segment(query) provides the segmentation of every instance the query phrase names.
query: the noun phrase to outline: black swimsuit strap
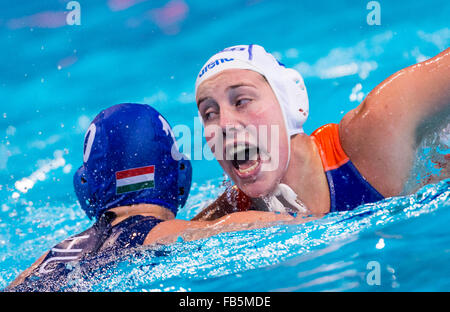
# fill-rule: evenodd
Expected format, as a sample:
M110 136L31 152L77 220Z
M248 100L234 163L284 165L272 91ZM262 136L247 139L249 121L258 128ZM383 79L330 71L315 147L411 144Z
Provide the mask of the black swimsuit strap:
M115 220L117 216L114 212L110 211L106 211L106 212L102 214L95 224L94 223L93 227L95 230L96 239L93 248L88 252L91 253L95 253L99 251L103 245L106 240L110 237L112 229L111 223Z

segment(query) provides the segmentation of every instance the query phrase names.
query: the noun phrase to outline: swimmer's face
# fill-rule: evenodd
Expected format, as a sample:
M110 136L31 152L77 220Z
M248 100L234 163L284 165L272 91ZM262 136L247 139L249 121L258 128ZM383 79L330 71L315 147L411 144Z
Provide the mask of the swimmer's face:
M268 195L280 181L284 175L288 157L288 145L287 134L280 106L272 89L263 76L251 70L235 69L229 69L222 72L201 83L197 91L197 105L205 127L205 137L212 151L224 170L244 193L253 198Z

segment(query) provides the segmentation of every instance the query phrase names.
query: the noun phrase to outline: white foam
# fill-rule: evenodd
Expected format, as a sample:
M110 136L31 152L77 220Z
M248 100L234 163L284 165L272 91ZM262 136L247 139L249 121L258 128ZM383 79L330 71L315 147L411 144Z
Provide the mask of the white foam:
M39 168L35 171L29 176L23 178L15 182L15 189L22 193L26 193L33 188L35 184L39 181L45 181L47 178L47 174L51 171L61 167L64 167L66 163L65 159L63 157L63 151L57 149L54 153L54 159L48 160L38 160ZM12 195L14 199L19 197L21 193L15 192Z

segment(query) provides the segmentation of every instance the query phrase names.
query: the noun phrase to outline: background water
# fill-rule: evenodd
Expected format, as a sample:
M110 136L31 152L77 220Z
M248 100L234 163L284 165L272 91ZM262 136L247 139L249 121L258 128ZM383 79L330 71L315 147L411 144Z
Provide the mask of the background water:
M297 68L304 77L310 100L310 117L304 127L307 133L328 122L338 122L346 112L358 105L369 91L395 71L435 55L450 45L449 1L381 1L381 26L369 26L366 21L368 1L219 1L211 2L182 0L160 1L131 0L81 1L81 25L66 25L66 0L0 2L0 167L0 288L4 287L44 252L68 236L82 231L92 223L79 208L72 187L72 176L82 161L82 139L90 121L102 109L121 102L138 102L153 105L167 118L172 126L185 124L194 132L194 118L197 114L193 93L195 78L200 68L211 54L229 45L252 43L261 44L287 66ZM68 289L189 291L218 290L290 290L450 290L448 210L449 180L407 197L388 199L383 203L361 207L353 212L329 215L323 219L298 226L286 226L221 235L200 241L140 251L135 257L125 254L95 275L74 274L74 282ZM222 172L216 161L193 160L194 184L188 204L177 217L190 219L222 190ZM380 263L381 285L370 286L367 282L370 261ZM192 144L191 157L199 151ZM436 139L448 144L448 136ZM439 150L441 154L448 153L448 148Z

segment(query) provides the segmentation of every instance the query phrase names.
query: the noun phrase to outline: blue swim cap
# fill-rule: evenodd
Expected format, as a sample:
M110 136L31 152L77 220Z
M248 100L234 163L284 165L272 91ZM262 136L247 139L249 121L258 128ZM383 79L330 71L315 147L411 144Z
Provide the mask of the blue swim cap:
M74 176L74 184L75 192L82 208L90 218L94 217L99 218L103 212L114 207L145 203L159 205L169 209L176 215L179 206L183 206L187 199L191 184L192 169L190 162L185 155L179 153L171 128L166 120L154 109L147 105L126 103L113 106L100 112L93 121L86 133L84 141L83 158L83 164L76 172Z

